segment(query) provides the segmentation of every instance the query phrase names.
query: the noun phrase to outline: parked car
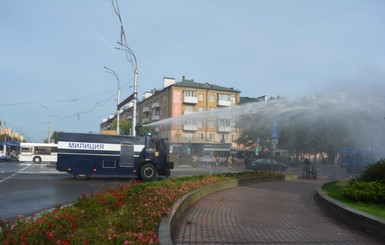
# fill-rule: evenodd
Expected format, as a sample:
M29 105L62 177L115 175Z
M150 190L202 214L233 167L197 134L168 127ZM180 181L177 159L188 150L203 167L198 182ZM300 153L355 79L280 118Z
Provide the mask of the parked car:
M250 169L256 171L284 171L287 169L287 165L283 163L281 163L273 159L267 158L260 158L245 164L245 168L248 169Z

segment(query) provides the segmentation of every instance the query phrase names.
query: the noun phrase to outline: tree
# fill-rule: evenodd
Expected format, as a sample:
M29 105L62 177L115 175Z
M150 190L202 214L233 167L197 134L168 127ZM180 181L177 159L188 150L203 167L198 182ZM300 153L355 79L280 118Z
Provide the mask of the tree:
M261 147L270 149L271 140L272 122L275 121L278 123L279 133L279 139L278 148L285 149L292 153L303 153L314 154L326 152L330 159L334 159L335 155L344 148L354 146L354 142L357 142L354 135L350 134L351 130L346 127L347 122L342 117L331 117L326 115L310 114L306 114L307 112L302 111L278 114L269 113L265 113L261 112L253 114L244 115L239 119L238 124L241 129L242 134L237 142L246 146L255 144L258 136L261 140Z
M127 121L129 120L120 119L120 130L119 134L126 135L130 135L131 133L131 122ZM112 130L116 130L117 126L117 120L118 119L114 118L110 125L109 129Z
M137 126L136 128L137 130L136 135L141 135L156 134L156 132L154 128L150 126Z
M58 136L59 132L58 131L54 131L51 136L50 138L54 140L54 143L58 143ZM46 139L45 138L44 143L50 143L48 139Z
M130 135L131 134L131 130L132 124L127 120L120 120L120 134L126 135Z

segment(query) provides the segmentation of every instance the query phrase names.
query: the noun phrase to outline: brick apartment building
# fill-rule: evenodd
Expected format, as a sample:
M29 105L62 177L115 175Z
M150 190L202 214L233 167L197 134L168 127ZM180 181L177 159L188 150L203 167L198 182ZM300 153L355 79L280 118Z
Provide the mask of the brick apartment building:
M199 83L192 80L188 80L182 77L182 81L176 82L174 78L165 77L163 80L163 89L144 93L141 101L137 103L137 125L151 125L161 137L168 138L170 145L174 152L184 154L195 154L204 155L204 149L224 149L228 150L237 148L236 140L239 136L239 130L236 126L236 120L229 115L218 113L209 113L228 107L239 104L240 100L240 91L208 83ZM121 119L132 120L132 106L129 105L120 115ZM113 119L113 116L101 123L101 130L106 130Z

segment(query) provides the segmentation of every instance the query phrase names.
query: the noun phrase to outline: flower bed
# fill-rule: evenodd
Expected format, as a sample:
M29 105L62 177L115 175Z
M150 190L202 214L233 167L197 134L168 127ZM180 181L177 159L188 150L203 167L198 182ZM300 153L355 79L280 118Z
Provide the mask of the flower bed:
M92 195L85 194L79 197L75 204L68 206L55 208L52 212L47 212L40 215L26 218L19 216L14 221L0 220L1 231L0 236L0 243L5 245L10 244L159 244L157 233L158 226L163 216L167 215L173 203L185 194L203 186L227 179L263 175L255 173L240 173L238 174L214 175L205 175L163 180L145 183L133 181L126 185L120 185L113 189L108 189Z

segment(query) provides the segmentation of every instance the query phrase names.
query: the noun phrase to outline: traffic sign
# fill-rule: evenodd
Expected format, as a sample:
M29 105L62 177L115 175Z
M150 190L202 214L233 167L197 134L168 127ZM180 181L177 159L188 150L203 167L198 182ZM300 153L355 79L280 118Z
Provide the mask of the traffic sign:
M274 121L272 126L272 130L271 139L278 139L279 135L278 137L279 134L278 131L278 127L276 121Z

